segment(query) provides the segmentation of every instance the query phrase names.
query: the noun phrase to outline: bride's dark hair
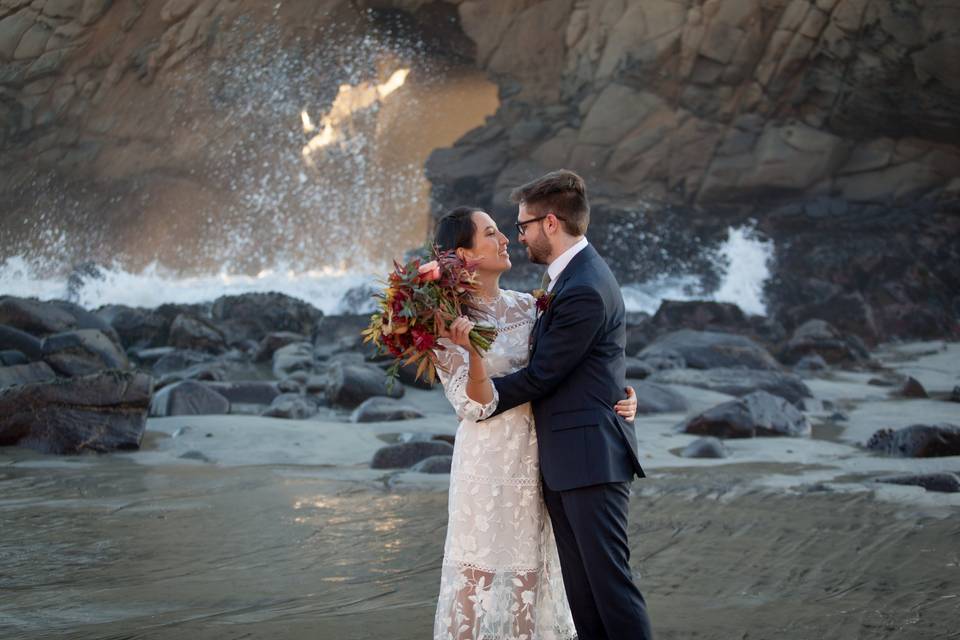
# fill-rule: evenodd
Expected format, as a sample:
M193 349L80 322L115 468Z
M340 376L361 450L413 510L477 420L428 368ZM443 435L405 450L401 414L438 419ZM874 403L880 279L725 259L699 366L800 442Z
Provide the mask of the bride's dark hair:
M454 250L462 247L468 249L472 249L474 235L476 231L476 227L472 220L472 213L483 210L479 207L461 206L448 211L437 223L434 236L434 243L440 251Z

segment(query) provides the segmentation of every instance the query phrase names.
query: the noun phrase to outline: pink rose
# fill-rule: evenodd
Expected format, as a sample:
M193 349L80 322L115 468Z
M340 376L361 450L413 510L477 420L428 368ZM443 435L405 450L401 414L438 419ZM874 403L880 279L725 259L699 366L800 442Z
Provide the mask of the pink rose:
M419 266L418 269L421 279L425 282L440 280L441 272L438 262L434 260Z

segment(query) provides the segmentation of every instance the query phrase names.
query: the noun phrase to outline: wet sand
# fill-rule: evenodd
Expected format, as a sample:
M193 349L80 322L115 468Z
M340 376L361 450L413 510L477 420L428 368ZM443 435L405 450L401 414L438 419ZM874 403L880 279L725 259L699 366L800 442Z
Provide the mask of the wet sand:
M54 458L18 448L0 448L0 638L187 639L421 639L430 637L446 521L447 476L370 470L365 462L389 434L402 430L453 433L455 423L441 393L412 390L407 398L428 412L423 420L355 426L333 412L310 421L287 421L246 416L217 416L150 420L141 452ZM892 400L887 390L867 385L863 374L840 372L829 380L810 381L816 395L849 406L850 424L833 424L815 412L813 440L771 438L728 442L733 456L722 460L686 460L671 453L693 439L671 431L681 414L651 416L638 421L639 442L650 477L634 483L630 521L633 564L659 639L960 639L960 494L934 494L917 487L877 485L872 478L894 472L960 471L960 457L916 460L882 458L862 451L853 444L872 427L899 426L959 407L948 402ZM908 357L903 364L923 371L931 357L946 367L925 383L935 391L955 380L956 344L942 352ZM726 396L681 388L698 409ZM192 450L203 459L179 458Z

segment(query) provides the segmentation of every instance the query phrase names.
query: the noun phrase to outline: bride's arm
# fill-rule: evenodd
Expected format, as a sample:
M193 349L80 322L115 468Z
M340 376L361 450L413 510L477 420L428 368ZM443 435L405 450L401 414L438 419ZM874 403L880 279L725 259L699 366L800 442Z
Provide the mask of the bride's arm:
M467 387L471 382L470 377L477 377L486 376L485 372L481 373L471 372L470 357L466 349L445 340L445 348L434 350L437 360L437 371L446 396L453 407L459 419L477 421L489 416L496 407L496 396L491 402L485 403L479 402L470 397Z
M469 339L469 333L476 324L465 317L458 317L451 325L449 331L449 339L469 352L468 378L465 390L468 397L476 402L486 405L494 400L494 389L486 370L484 359L478 354Z

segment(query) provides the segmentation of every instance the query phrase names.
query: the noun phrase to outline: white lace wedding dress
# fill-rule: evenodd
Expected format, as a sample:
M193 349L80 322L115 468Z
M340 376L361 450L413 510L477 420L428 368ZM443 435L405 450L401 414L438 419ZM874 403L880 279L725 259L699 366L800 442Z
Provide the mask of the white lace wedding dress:
M461 420L456 435L449 491L449 518L442 565L442 573L433 640L564 640L577 638L563 585L553 531L542 496L536 436L530 404L521 405L483 422L476 422L490 407L470 400L465 393L468 367L466 351L446 340L440 342L448 349L436 352L446 371L438 371L447 396ZM536 316L534 298L528 294L502 290L496 301L481 306L498 328L498 335L490 351L485 355L487 372L493 377L513 372L527 365L529 339Z

